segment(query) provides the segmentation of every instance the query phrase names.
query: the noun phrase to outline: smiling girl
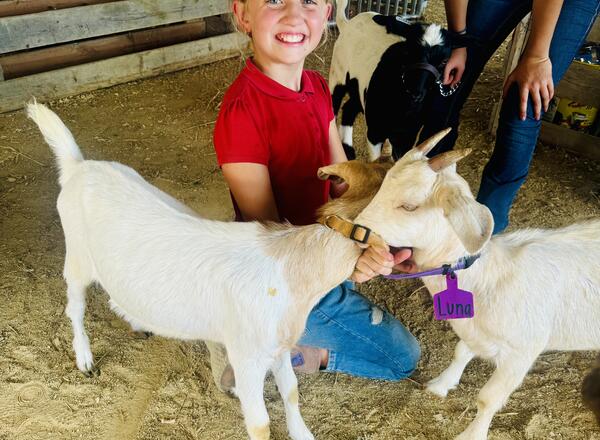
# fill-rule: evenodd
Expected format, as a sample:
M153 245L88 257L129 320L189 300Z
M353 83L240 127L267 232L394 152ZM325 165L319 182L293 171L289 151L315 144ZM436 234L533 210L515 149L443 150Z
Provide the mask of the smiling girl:
M214 134L214 143L218 161L230 189L237 221L287 221L295 225L315 224L316 209L342 192L344 187L317 178L318 167L347 160L335 124L330 94L325 80L318 72L304 70L305 58L318 46L325 31L332 6L327 0L233 0L233 11L238 29L250 36L254 53L224 96ZM352 282L346 282L331 291L312 311L299 347L292 355L292 363L297 371L316 372L320 370L342 372L363 377L394 380L405 378L414 371L420 353L417 341L398 320L376 307L354 290ZM410 250L405 249L394 256L384 250L369 247L358 260L352 280L362 282L380 274L389 274L392 268L410 257ZM226 355L213 344L209 344L214 377L218 387L225 391L233 386L234 379L230 368L226 368Z

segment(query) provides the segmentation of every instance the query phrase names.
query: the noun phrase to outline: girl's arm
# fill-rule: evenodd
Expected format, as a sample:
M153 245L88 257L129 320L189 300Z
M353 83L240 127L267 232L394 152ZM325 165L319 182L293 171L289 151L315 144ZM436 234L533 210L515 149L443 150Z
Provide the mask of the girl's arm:
M273 194L268 169L265 165L254 163L228 163L222 165L222 172L236 202L244 220L246 221L259 220L263 221L268 220L279 222L280 220Z
M331 161L332 164L343 162L348 160L344 151L337 128L335 118L330 122L329 131L329 145ZM330 194L332 198L340 197L348 188L346 183L337 183L331 182L330 190Z
M520 96L519 115L523 121L526 115L528 97L531 96L535 118L540 119L542 105L545 112L554 93L554 86L552 76L552 66L549 56L549 48L558 18L563 4L563 0L534 0L532 5L531 26L531 32L524 52L517 66L509 76L504 85L503 93L504 97L513 83L518 83Z

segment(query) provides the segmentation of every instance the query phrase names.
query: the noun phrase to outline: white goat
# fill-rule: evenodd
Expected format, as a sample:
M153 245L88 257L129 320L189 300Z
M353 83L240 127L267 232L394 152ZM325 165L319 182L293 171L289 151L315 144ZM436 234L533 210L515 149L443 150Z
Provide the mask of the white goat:
M412 148L387 174L380 190L355 221L379 234L390 246L413 246L415 263L424 270L450 263L465 255L480 253L480 257L470 268L457 272L459 288L473 292L475 317L471 319L451 320L450 324L459 338L452 363L440 376L428 383L427 390L442 397L457 385L467 363L475 356L493 360L496 370L480 392L477 401L478 415L458 439L485 439L493 416L504 404L510 395L520 384L537 357L545 350L600 350L600 221L596 219L553 230L530 229L499 235L489 240L493 221L488 209L475 201L466 182L456 173L454 163L465 154L451 152L426 160L427 149ZM433 276L422 279L432 295L446 289L444 276Z
M148 183L131 168L115 162L84 160L73 136L57 115L42 105L34 103L27 106L27 114L37 124L56 157L60 170L60 192L57 205L65 235L66 251L64 271L68 297L66 313L72 322L74 334L73 344L78 368L85 373L93 368L93 359L84 325L86 288L93 282L100 283L110 296L111 308L137 329L168 337L189 340L208 340L224 344L235 375L236 393L240 399L249 435L252 440L269 439L269 420L263 399L264 378L268 370L272 371L285 405L289 434L295 440L314 439L299 413L297 383L290 361L290 350L301 336L310 310L329 291L351 275L361 250L357 243L319 224L300 227L275 224L220 222L203 219L179 202ZM347 162L320 169L321 178L348 173L352 165ZM362 209L366 204L359 195L361 189L352 185L352 179L346 176L351 186L347 193L356 199L350 210Z

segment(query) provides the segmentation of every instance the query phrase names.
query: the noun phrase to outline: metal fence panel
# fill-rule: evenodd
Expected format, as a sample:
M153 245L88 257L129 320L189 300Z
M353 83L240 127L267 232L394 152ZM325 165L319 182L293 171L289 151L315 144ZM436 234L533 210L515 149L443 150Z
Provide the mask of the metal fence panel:
M346 17L351 18L362 12L371 11L387 15L398 15L407 18L422 18L424 12L427 5L427 0L349 0L346 10ZM334 24L335 19L335 11L334 11L332 24Z

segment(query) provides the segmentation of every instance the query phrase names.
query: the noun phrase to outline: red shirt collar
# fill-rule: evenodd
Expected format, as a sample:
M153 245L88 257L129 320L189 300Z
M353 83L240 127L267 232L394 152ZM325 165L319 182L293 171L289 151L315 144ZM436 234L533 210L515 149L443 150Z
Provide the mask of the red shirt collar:
M301 85L301 90L297 92L286 87L269 77L259 70L249 57L246 61L246 67L242 72L255 86L265 93L276 98L297 100L302 94L314 94L314 89L306 71L302 70Z

